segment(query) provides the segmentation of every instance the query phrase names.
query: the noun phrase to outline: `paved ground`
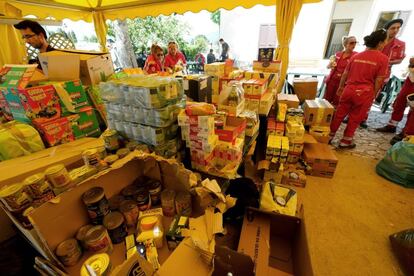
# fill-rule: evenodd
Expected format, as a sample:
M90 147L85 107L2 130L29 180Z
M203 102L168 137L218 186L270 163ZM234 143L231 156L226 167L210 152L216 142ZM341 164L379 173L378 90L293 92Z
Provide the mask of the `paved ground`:
M379 160L382 159L385 153L391 146L389 142L394 135L394 134L376 132L375 129L376 128L386 125L391 115L391 110L383 114L375 106L371 110L368 121L368 129L359 128L356 133L354 140L357 146L351 150L341 150L346 154L369 157ZM346 125L342 124L336 135L336 139L334 140L334 144L336 144L342 135L344 129ZM405 124L406 115L401 123L400 121L399 127L397 131L399 133Z

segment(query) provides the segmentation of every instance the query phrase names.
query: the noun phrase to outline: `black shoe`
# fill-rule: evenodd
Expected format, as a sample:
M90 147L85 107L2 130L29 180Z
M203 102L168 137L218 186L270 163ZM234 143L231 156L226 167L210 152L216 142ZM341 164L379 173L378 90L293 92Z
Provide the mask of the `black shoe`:
M354 143L348 144L344 144L340 143L338 146L339 149L352 149L356 147L356 144Z
M397 143L398 142L402 141L405 137L405 136L402 132L396 135L390 140L390 144L393 145Z
M368 128L367 122L366 121L362 121L360 124L360 127L366 129Z
M386 133L395 133L396 131L396 127L391 125L389 125L387 124L386 126L382 127L376 129L376 131Z
M347 116L346 118L344 118L342 122L346 124L348 123L349 119Z

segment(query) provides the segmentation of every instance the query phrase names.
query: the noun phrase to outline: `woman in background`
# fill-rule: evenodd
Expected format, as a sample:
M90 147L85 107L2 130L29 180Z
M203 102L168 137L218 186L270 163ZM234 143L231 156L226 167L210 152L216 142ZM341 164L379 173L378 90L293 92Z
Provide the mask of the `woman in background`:
M146 72L149 74L152 74L165 71L164 70L164 53L163 49L159 46L155 44L154 43L151 47L151 53L148 57L145 63L144 70Z
M339 101L339 97L336 93L338 89L341 78L344 71L349 62L350 58L354 56L357 52L353 51L355 47L357 42L355 36L351 36L342 38L342 44L345 50L337 52L334 56L332 56L327 68L332 69L325 81L326 87L324 98L325 99L330 102L333 106L337 106Z
M330 135L332 141L343 119L348 115L349 119L347 126L344 132L343 137L340 141L339 148L354 148L353 136L360 123L365 119L367 113L370 108L373 101L383 85L383 81L386 76L388 67L388 57L381 52L385 44L387 35L385 30L379 30L372 33L368 36L364 37L364 45L366 45L366 50L353 56L350 60L342 76L337 93L340 98L335 115L330 127L331 131Z

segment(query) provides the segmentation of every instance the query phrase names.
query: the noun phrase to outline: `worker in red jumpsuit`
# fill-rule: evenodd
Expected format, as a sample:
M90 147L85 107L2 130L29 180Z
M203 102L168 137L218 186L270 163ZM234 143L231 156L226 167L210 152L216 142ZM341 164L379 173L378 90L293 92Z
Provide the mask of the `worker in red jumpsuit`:
M348 37L343 37L342 42L344 49L343 51L336 52L335 56L332 56L327 68L332 69L325 81L326 87L324 98L336 107L339 101L339 97L336 92L337 92L342 75L351 57L358 53L353 51L355 47L357 42L355 36L350 36Z
M144 67L144 71L149 74L153 74L164 71L164 53L163 49L159 46L155 44L154 43L151 47L151 53L146 60Z
M368 36L364 37L364 43L367 47L366 50L352 57L342 76L338 90L338 94L340 98L335 115L330 127L331 131L330 135L332 141L343 119L348 115L349 120L342 139L340 141L339 148L354 148L355 144L353 138L355 131L366 116L367 112L370 108L373 100L383 84L383 81L387 73L388 59L381 51L384 46L387 36L386 31L381 29L372 33Z
M181 71L186 68L186 59L184 55L178 50L178 46L176 42L172 41L168 43L168 53L165 57L165 67L170 69L172 72Z
M414 56L409 61L409 74L407 78L404 83L402 88L393 104L393 111L390 120L386 126L376 129L380 132L395 133L397 128L398 123L401 121L404 115L404 112L407 106L408 98L411 94L414 94ZM402 132L394 136L391 140L391 144L395 143L402 140L405 136L410 135L414 135L414 114L413 109L411 106L410 109L405 126Z
M391 69L393 65L401 63L405 57L405 42L402 41L396 38L398 34L403 23L403 19L395 19L387 22L384 26L384 28L387 32L387 38L386 43L382 51L382 53L388 57L389 61L387 73L386 77L384 80L384 86L389 81L391 73ZM366 121L369 115L369 110L365 119L361 123L361 127L366 128L368 127Z

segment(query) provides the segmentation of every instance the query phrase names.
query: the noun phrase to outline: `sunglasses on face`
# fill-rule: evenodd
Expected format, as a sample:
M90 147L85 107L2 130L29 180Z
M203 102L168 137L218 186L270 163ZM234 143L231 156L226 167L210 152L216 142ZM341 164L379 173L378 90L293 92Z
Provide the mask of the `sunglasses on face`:
M22 38L23 39L29 39L37 35L35 34L25 34L27 35L23 35Z
M163 56L165 55L161 53L156 55L159 57Z

